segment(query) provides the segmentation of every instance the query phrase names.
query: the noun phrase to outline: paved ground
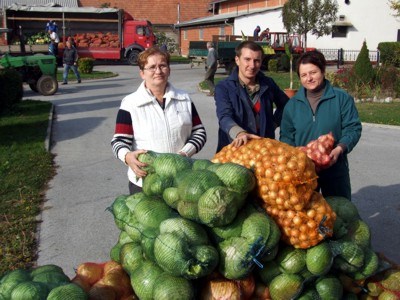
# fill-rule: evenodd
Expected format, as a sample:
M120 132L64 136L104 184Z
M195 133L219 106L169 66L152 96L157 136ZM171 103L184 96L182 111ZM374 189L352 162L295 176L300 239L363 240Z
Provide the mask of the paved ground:
M91 81L83 81L80 85L73 81L66 86L61 85L57 94L49 97L39 96L28 89L25 92L25 98L49 100L55 105L52 135L51 150L56 156L57 174L50 183L46 196L41 224L38 265L53 263L61 266L69 277L74 275L74 269L81 263L88 261L102 262L109 259L109 252L118 239L119 232L114 224L112 215L107 209L118 195L128 193L126 167L112 155L110 141L113 133L116 114L122 98L136 89L140 81L137 67L122 65L96 66L95 70L107 70L119 73L120 77ZM390 259L400 262L400 233L398 229L400 224L400 177L399 172L400 128L393 127L364 125L361 141L350 156L353 199L363 218L372 228L374 250L385 253ZM191 68L187 65L173 65L171 80L177 87L189 90L208 132L208 141L205 147L197 157L212 159L216 148L217 124L213 99L197 91L197 83L203 80L204 68L200 67Z

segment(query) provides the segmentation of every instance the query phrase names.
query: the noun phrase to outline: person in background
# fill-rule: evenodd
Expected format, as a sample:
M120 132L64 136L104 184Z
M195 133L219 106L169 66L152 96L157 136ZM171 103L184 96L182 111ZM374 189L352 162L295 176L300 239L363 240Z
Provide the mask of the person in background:
M58 26L54 20L49 20L49 22L47 22L45 29L47 33L50 29L51 30L57 33L58 31Z
M208 53L206 63L206 69L205 80L208 84L210 92L206 95L209 96L214 96L215 85L214 82L214 77L216 73L218 66L218 56L216 51L215 51L213 42L207 42L206 47L207 45Z
M271 138L275 138L275 129L280 125L283 109L289 99L285 94L270 77L265 76L260 70L263 57L263 50L260 45L252 41L244 41L237 46L235 60L237 66L228 78L219 82L216 87L215 94L216 111L219 123L218 140L217 152L230 143L237 147L247 143L249 139L264 137Z
M66 48L64 49L63 56L63 63L64 67L63 78L63 83L61 84L65 85L68 84L68 74L70 69L72 69L77 79L77 83L81 83L81 79L77 66L78 58L78 54L76 48L72 46L71 40L67 40L66 44Z
M261 34L259 40L265 42L267 42L269 45L271 42L271 36L269 28L266 28Z
M254 41L258 41L259 37L259 32L260 34L261 29L259 25L258 24L254 30L253 35Z
M58 45L60 41L60 40L57 33L53 30L55 29L49 29L48 31L49 35L51 42L50 40L49 50L50 54L51 54L57 57L58 55Z
M175 88L168 80L170 73L170 55L153 46L142 52L138 58L139 73L143 81L137 90L123 99L117 115L114 135L111 141L112 150L115 156L128 166L129 192L133 194L141 191L142 179L147 174L142 168L147 165L138 160L139 155L150 150L161 153L175 153L185 156L190 157L202 149L207 139L206 132L196 109L188 93Z
M297 71L302 86L285 107L280 130L280 140L293 146L304 146L309 142L316 139L320 136L332 132L335 139L335 144L330 156L331 162L329 168L318 171L318 180L319 188L323 196L341 196L351 200L351 187L347 154L351 152L358 142L361 136L362 127L353 98L343 90L332 86L329 81L325 78L326 62L324 55L318 51L310 51L302 54L298 60Z
M160 50L163 52L167 53L168 51L166 43L164 43L160 46Z
M70 42L72 47L76 49L76 43L73 37L71 36L69 36L67 40L68 41Z

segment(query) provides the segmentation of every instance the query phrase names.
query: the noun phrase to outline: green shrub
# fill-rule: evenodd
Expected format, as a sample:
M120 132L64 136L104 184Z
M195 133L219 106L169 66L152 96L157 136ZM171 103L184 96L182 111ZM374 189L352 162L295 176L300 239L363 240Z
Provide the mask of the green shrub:
M78 69L80 73L86 74L90 74L93 72L94 62L95 60L91 58L79 58L78 63Z
M17 70L11 69L1 69L0 72L0 113L10 110L13 106L22 100L23 94L23 82L21 74Z
M400 67L400 42L383 42L378 44L378 49L380 52L380 60L383 64L388 65L392 65L396 67Z
M270 59L268 62L268 70L271 72L277 72L278 70L278 60L276 59Z
M278 70L288 72L290 69L290 59L288 55L287 54L283 54L279 57L278 66Z
M378 68L377 69L377 82L379 82L381 87L381 89L384 93L384 96L397 97L399 96L400 88L400 72L397 68L392 65L388 65L384 64Z
M360 82L362 84L372 84L375 76L374 70L372 66L372 64L369 57L369 51L366 44L366 41L364 41L360 52L357 57L356 61L353 68L354 69L354 73L356 77Z

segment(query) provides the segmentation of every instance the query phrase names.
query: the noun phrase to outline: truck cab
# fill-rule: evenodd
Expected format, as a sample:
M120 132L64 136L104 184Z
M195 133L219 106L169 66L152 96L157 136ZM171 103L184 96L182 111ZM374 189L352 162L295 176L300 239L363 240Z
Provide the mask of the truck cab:
M156 42L156 38L154 34L152 29L152 25L149 21L141 20L129 20L124 22L123 33L123 40L124 56L128 61L131 65L137 64L137 61L139 53L150 47L154 46Z

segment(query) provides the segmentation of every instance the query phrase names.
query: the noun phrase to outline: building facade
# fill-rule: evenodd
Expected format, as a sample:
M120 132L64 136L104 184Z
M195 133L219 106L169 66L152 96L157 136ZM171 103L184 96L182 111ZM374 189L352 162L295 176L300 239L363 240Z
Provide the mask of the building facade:
M387 42L400 41L400 20L394 16L394 11L390 9L388 1L366 0L362 1L350 0L337 0L339 8L337 21L333 24L335 30L332 34L318 38L310 33L307 34L307 47L322 49L360 50L365 39L369 50L376 50L380 42ZM236 0L215 1L211 2L213 15L175 24L180 31L181 51L183 55L187 55L189 42L193 40L211 40L211 36L217 33L225 31L225 34L252 36L255 27L259 25L262 30L268 27L271 32L278 32L285 31L282 20L282 8L286 0L246 1ZM225 23L225 29L221 29Z
M174 39L178 42L179 38L178 32L175 28L175 24L196 18L208 16L212 14L209 8L210 0L187 0L183 1L177 0L156 0L142 1L134 0L130 1L114 0L109 1L101 0L17 0L0 0L0 20L2 25L2 7L6 7L15 2L28 6L33 5L47 5L52 4L61 6L76 7L107 7L123 9L135 19L144 19L148 20L152 23L155 30L163 32L168 36Z

